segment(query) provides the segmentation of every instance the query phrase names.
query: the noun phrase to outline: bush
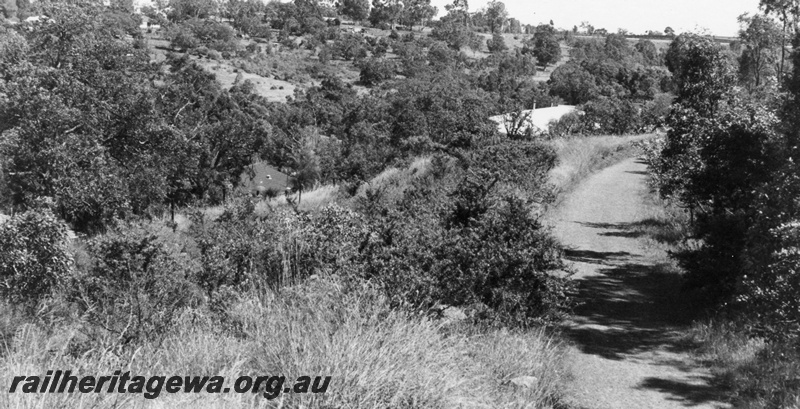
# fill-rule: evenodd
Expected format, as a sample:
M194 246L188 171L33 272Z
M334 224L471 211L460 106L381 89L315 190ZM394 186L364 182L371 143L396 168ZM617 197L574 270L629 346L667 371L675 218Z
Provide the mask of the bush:
M641 132L643 128L642 121L637 108L631 100L605 97L601 97L583 105L582 108L585 113L583 117L587 128L596 133L621 135Z
M318 54L318 56L320 63L327 64L330 60L332 57L332 53L331 49L327 46L323 46L320 50Z
M355 34L344 35L333 43L331 51L334 58L340 58L347 60L360 59L366 57L367 51L364 45L363 37Z
M389 79L393 78L395 74L395 66L393 62L384 59L374 58L362 61L359 65L360 67L360 82L366 86L372 86Z
M554 120L549 123L548 132L550 136L559 137L582 134L587 131L585 122L583 120L583 114L578 112L571 112L556 120Z
M262 50L260 45L256 43L251 43L246 46L246 51L251 54L259 54L263 51Z
M473 46L475 41L479 38L477 35L461 24L450 21L437 26L431 33L431 38L445 42L452 50L460 51L462 47L469 46Z
M165 335L183 308L199 303L202 299L192 281L196 272L196 264L188 254L181 250L181 244L176 235L170 235L164 226L160 230L154 225L125 224L113 231L88 242L88 250L93 262L87 271L79 272L70 285L71 298L79 305L88 321L106 337L112 337L108 342L113 345L124 345L145 340L156 340Z
M166 35L166 37L170 40L172 47L184 50L189 50L200 46L200 41L194 34L191 28L183 25L177 24L170 28Z
M5 298L14 303L35 304L47 295L67 278L72 269L72 256L69 250L67 227L48 210L31 210L12 217L4 223L0 224L0 275L2 282L0 293Z
M528 203L547 201L546 179L555 161L553 151L541 145L523 143L496 145L484 148L464 159L469 163L469 171L455 169L451 172L438 172L415 179L397 200L386 200L382 190L369 191L359 203L370 219L371 236L365 246L363 271L366 277L381 283L392 300L398 304L424 309L441 304L464 308L476 320L521 326L558 319L569 305L568 280L552 273L561 267L561 248L534 216Z
M203 45L215 50L222 52L226 52L235 51L237 47L234 30L226 24L210 20L204 20L193 18L176 25L170 29L167 35L174 47L188 50Z
M508 49L505 43L504 37L498 33L494 33L491 39L487 41L487 48L490 53L498 53L506 51Z

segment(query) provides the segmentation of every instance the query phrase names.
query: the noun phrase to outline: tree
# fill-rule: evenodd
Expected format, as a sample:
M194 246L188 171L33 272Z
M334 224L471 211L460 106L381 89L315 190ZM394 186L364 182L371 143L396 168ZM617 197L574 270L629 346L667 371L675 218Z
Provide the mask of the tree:
M593 25L592 25L587 21L582 21L580 27L584 29L588 35L593 35L595 29Z
M776 49L781 43L782 32L773 20L765 16L759 15L749 16L745 13L738 18L742 28L738 34L745 48L740 58L740 76L745 83L758 88L762 83L764 77L774 74L773 66L777 58Z
M370 9L370 4L369 0L342 0L340 11L343 15L347 16L356 21L362 21L366 19L369 15Z
M502 53L508 49L505 43L503 35L498 33L494 33L491 39L487 41L487 47L490 53Z
M561 57L561 48L555 33L555 29L551 26L542 24L536 28L536 32L532 38L525 42L525 46L522 52L532 53L536 58L540 65L545 66L557 62Z
M447 21L441 23L435 27L431 34L431 37L444 42L451 48L458 51L462 48L471 44L476 35L467 27L455 21Z
M631 54L631 47L624 35L618 34L610 34L605 38L604 50L607 57L615 61L622 61Z
M787 28L791 22L792 31L796 34L798 30L798 19L800 16L800 2L797 0L760 0L760 7L764 8L766 16L773 13L778 14L782 23L781 50L781 56L779 70L779 77L783 78L784 70L785 56L786 48Z
M264 102L252 93L252 86L245 83L225 92L213 77L186 57L169 59L166 64L151 62L146 50L125 38L126 29L108 23L104 8L55 4L48 12L55 22L35 26L25 33L31 49L23 63L3 68L0 90L6 100L0 106L1 141L0 152L5 160L3 167L13 205L20 210L34 208L40 197L52 198L56 212L77 230L90 232L102 228L112 219L147 214L164 205L182 205L195 200L214 202L223 194L216 194L232 181L236 181L252 156L257 140L265 139L269 129L265 122Z
M485 13L487 22L489 26L490 32L493 33L501 29L505 23L508 14L504 2L493 0L487 4Z
M425 26L426 22L433 18L438 12L437 8L431 5L429 0L407 0L404 4L404 8L401 19L404 25L408 26L409 28L413 30L413 26L417 23L421 26L421 30Z
M171 10L168 15L169 21L178 22L192 18L199 19L205 19L217 15L219 10L218 5L214 0L170 0L169 7L170 5Z
M393 78L395 74L395 66L392 61L389 61L385 59L372 57L359 63L360 73L360 83L369 87L377 84L385 80Z
M0 226L0 287L0 295L13 303L25 303L33 306L52 291L56 286L65 282L72 270L73 261L68 241L67 229L63 222L57 219L51 211L46 208L28 211L14 216Z
M657 49L655 45L652 41L645 39L640 39L634 46L634 48L642 57L644 64L649 65L659 65L659 54Z
M270 25L263 19L266 9L263 2L255 0L232 0L227 3L226 10L227 17L231 19L231 25L241 32L250 36L269 39L271 36Z
M671 27L667 26L664 30L664 34L671 37L676 35L674 31Z
M689 33L679 35L671 44L666 54L666 66L672 73L678 88L677 96L678 102L695 110L702 116L712 115L718 103L722 97L731 87L733 78L730 65L720 48L711 38Z
M448 20L453 20L457 21L466 26L468 26L470 21L469 9L468 0L454 0L452 4L445 5L445 9L448 11Z
M374 26L377 26L381 24L388 24L393 29L398 20L400 19L404 9L404 5L402 1L398 0L373 0L373 6L370 12L369 19L370 23Z
M570 61L554 70L549 81L551 93L564 99L568 104L577 105L587 102L595 98L599 94L599 90L595 81L595 77L588 71L574 62Z

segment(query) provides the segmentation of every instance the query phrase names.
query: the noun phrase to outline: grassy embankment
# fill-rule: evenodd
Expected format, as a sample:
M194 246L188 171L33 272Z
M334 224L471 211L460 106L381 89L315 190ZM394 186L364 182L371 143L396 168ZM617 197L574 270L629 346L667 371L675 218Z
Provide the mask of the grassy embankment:
M231 308L232 319L240 324L239 335L220 331L202 311L188 310L162 342L147 342L132 351L91 350L76 356L71 347L84 341L80 323L43 314L42 322L32 323L5 306L0 325L6 348L0 360L0 384L9 385L13 376L59 369L94 375L111 375L115 370L130 371L134 375L221 375L231 379L239 375L329 375L333 378L325 395L284 395L271 401L258 394L163 394L152 401L134 394L0 394L0 406L12 408L54 407L185 407L202 408L227 407L336 407L359 408L388 407L486 407L550 407L557 404L565 373L563 341L539 328L524 331L482 330L392 310L376 291L368 288L345 292L334 278L320 277L277 294L245 295ZM552 141L559 154L560 164L553 172L553 182L562 195L587 175L632 153L630 144L647 136L575 138ZM388 169L371 182L401 191L405 183L426 171L429 160L422 157L405 169ZM303 203L312 207L334 200L335 188L325 187L304 194ZM517 387L510 381L521 376L533 381L533 387Z

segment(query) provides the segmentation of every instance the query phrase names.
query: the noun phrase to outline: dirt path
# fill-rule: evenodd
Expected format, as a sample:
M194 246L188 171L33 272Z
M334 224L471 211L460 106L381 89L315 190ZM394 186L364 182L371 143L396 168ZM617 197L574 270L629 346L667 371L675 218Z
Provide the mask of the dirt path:
M575 317L566 325L565 332L575 343L571 356L573 379L567 390L568 404L577 408L709 408L730 407L720 402L720 390L709 384L710 374L694 362L679 336L688 323L678 301L678 282L674 273L663 272L658 263L665 258L651 249L646 250L636 235L625 227L642 219L646 166L639 160L629 159L604 170L587 179L566 199L553 219L556 233L568 248L567 255L577 272L575 278L579 280L579 298L584 304L576 309Z

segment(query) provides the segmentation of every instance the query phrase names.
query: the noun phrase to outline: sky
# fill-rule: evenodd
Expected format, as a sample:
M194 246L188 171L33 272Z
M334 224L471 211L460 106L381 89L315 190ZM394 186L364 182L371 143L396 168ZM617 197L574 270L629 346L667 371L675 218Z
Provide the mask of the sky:
M569 0L503 0L510 16L518 19L524 24L548 23L552 19L557 28L571 28L586 20L596 28L605 28L610 32L616 32L619 28L623 28L634 34L644 34L647 30L662 31L669 25L678 33L689 31L703 31L719 36L737 36L739 28L737 17L746 12L753 14L758 11L758 0ZM432 0L432 4L439 9L438 17L445 15L444 5L452 3L452 0ZM469 0L470 11L476 11L486 6L487 0Z

